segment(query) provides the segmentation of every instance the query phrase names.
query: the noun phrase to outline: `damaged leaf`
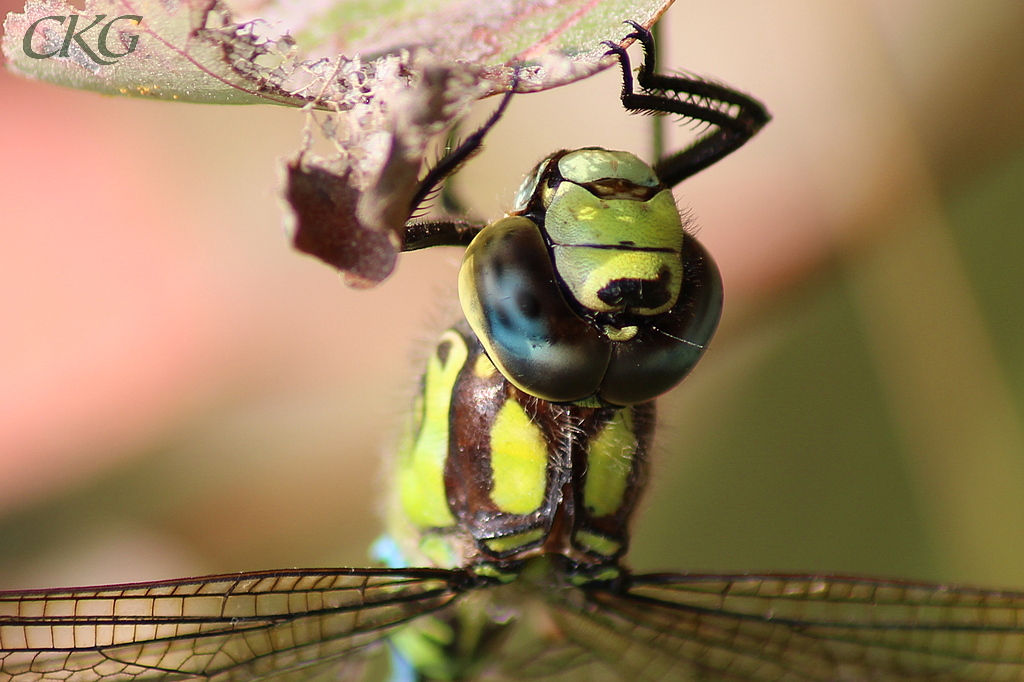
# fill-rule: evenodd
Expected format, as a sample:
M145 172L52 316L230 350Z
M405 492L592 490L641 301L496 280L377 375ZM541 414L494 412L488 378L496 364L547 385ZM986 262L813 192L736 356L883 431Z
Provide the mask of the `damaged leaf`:
M409 0L385 3L345 0L324 3L284 0L260 3L257 16L244 16L219 0L88 0L82 12L64 0L29 0L22 14L8 14L2 46L9 69L24 76L101 93L209 103L275 103L301 106L312 101L319 106L331 101L332 79L340 55L365 62L406 51L425 50L442 63L467 65L492 83L488 95L502 90L515 66L527 66L520 75L522 91L540 90L581 79L608 65L601 41L620 41L630 31L621 23L628 18L650 27L673 0L503 0L484 3L477 0Z
M293 42L286 36L276 41L259 34L260 24L234 25L226 8L211 0L186 0L169 4L155 0L91 0L83 13L63 0L29 0L23 14L9 14L4 25L3 49L9 69L24 76L100 93L192 102L235 104L276 103L302 106L312 99L296 84L288 85L288 75L296 71Z
M429 143L467 112L474 100L505 90L515 74L518 92L535 91L578 80L612 64L601 41L622 42L631 29L622 23L628 19L650 27L672 0L397 0L384 3L365 0L305 1L271 0L258 4L259 16L247 16L220 0L88 0L83 13L63 0L29 0L23 14L8 14L2 46L10 69L25 76L103 93L205 103L272 103L303 107L311 112L304 146L287 165L287 197L296 247L340 269L351 286L374 286L393 270Z
M562 85L589 76L606 65L604 41L620 42L631 31L622 24L628 18L650 28L673 0L437 0L399 0L388 2L347 1L320 3L285 0L261 5L259 16L287 27L302 51L311 55L358 54L366 58L399 52L404 49L423 48L442 61L476 64L498 84L490 93L501 91L514 65L539 66L521 75L520 91L534 91Z
M395 234L386 231L353 229L353 217L357 215L359 194L350 181L351 170L338 176L325 169L298 160L287 165L287 200L295 213L298 224L293 242L297 250L314 255L343 272L350 286L364 288L382 280L392 271L400 244L395 244Z
M377 284L390 274L402 245L402 236L419 183L420 170L430 142L490 87L470 69L453 67L439 62L426 51L417 50L399 57L389 56L374 62L360 89L370 96L352 101L344 112L316 112L312 115L305 146L287 166L287 199L293 215L293 243L300 250L341 269L349 286L368 287ZM322 156L311 151L317 140L333 146L333 153ZM336 132L342 124L346 129L343 137Z

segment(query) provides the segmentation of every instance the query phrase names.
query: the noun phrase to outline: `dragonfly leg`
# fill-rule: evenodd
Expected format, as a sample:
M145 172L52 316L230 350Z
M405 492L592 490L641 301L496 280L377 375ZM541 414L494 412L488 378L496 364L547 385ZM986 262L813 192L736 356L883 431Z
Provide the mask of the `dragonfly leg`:
M456 219L425 221L412 221L406 224L403 248L403 253L437 246L467 246L485 225L466 220Z
M414 215L424 202L428 200L445 180L455 173L474 155L481 149L484 138L503 115L516 91L519 81L519 75L517 69L513 74L509 87L495 110L482 126L463 140L459 145L450 150L435 164L421 181L419 187L410 204L410 214ZM405 251L441 245L466 245L469 241L462 241L462 236L470 231L470 240L479 229L469 221L455 219L436 221L411 221L406 227ZM446 210L452 205L453 194L449 194ZM454 206L457 211L459 207L457 201Z
M760 102L726 86L695 78L657 73L654 42L651 32L635 22L628 21L635 31L626 37L640 40L644 51L644 60L636 78L641 92L635 92L630 61L625 49L616 43L606 42L608 54L617 56L622 70L623 84L620 98L624 107L631 112L659 115L669 113L709 124L710 128L687 148L661 158L653 167L664 184L670 187L711 165L743 145L770 120L770 115Z
M457 216L466 216L469 212L468 206L456 189L456 177L450 174L443 180L439 198L442 210L446 215ZM448 134L445 151L446 156L459 146L460 125L457 121Z

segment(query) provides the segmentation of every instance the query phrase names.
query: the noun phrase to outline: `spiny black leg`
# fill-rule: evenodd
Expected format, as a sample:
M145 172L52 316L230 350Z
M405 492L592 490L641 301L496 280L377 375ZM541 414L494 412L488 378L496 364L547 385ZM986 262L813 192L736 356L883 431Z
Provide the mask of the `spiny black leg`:
M448 220L412 222L406 224L402 252L412 251L437 246L467 246L485 225L457 219Z
M664 154L665 148L665 129L663 116L650 116L652 157L654 161L661 159ZM653 50L652 55L656 63L658 56L658 52L657 47L660 43L659 38L660 30L658 21L651 26L650 32L653 43Z
M439 199L441 209L446 215L457 216L464 216L468 214L468 207L459 194L455 186L456 177L450 175L442 181ZM459 126L458 121L448 133L445 150L445 156L458 146Z
M636 30L627 37L640 39L644 54L644 61L639 71L637 80L644 90L658 93L662 98L666 97L665 93L684 94L714 100L705 106L712 107L717 102L736 105L742 109L731 120L742 121L746 118L759 125L758 129L770 120L770 116L759 101L725 86L698 79L692 79L679 76L670 76L656 73L657 55L653 32L632 21L626 21Z
M711 124L712 128L687 148L658 160L654 167L662 182L670 187L711 165L743 145L770 120L770 116L762 104L756 100L724 86L697 79L656 73L654 42L650 32L635 22L628 21L635 31L626 37L640 39L644 50L644 61L636 78L643 92L635 93L630 62L625 49L614 43L606 42L610 53L618 56L623 76L623 85L620 99L627 110L640 113L659 114L670 113Z
M481 148L485 136L501 117L515 94L519 79L518 69L513 74L509 87L498 106L488 119L480 128L470 135L457 147L449 151L425 176L411 202L410 214L415 213L422 203L436 190L437 186L454 173ZM459 219L450 219L437 221L411 222L406 225L403 252L434 246L450 245L454 246L467 245L483 226Z

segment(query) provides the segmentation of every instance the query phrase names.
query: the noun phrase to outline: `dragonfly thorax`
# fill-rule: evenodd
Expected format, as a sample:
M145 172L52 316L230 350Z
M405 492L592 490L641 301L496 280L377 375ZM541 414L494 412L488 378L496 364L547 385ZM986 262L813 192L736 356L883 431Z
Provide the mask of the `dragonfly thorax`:
M549 553L565 557L584 574L608 576L604 569L615 569L628 544L628 523L646 482L646 459L653 433L654 405L649 403L624 408L551 403L527 394L508 381L493 365L474 335L462 325L444 332L428 363L414 411L398 452L398 482L392 511L392 532L407 559L425 560L442 567L478 565L481 572L514 573L525 559Z

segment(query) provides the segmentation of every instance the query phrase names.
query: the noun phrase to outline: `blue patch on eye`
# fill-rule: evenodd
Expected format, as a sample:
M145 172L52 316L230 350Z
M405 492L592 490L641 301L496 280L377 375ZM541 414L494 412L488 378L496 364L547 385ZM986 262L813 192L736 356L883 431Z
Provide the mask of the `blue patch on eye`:
M550 311L545 311L543 304L534 293L537 284L532 273L517 267L510 267L485 273L484 277L482 298L486 297L485 314L493 342L518 360L527 361L553 344Z

